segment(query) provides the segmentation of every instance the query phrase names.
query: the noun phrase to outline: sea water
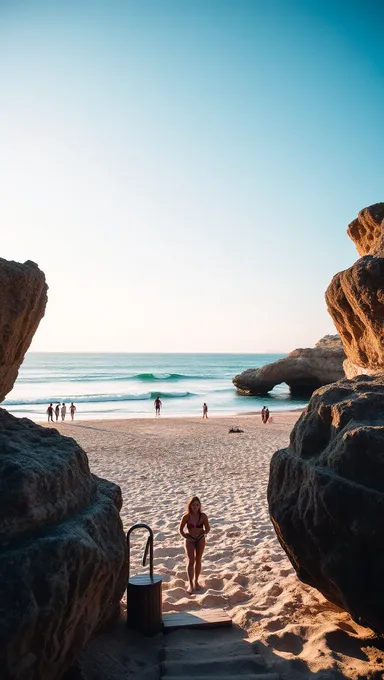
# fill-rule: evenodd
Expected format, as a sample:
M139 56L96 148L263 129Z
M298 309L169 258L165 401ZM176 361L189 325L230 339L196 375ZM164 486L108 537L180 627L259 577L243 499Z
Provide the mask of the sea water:
M65 402L68 408L72 400L76 406L76 419L92 419L146 417L154 415L154 400L158 395L162 402L162 416L201 416L204 401L208 404L209 415L225 415L260 411L263 405L267 405L271 412L303 407L308 401L291 398L287 384L277 385L268 396L258 397L239 395L232 383L232 377L248 368L257 368L281 358L286 355L278 354L182 354L34 353L30 352L26 356L13 389L1 405L13 414L20 417L25 416L37 421L47 419L46 410L49 403Z

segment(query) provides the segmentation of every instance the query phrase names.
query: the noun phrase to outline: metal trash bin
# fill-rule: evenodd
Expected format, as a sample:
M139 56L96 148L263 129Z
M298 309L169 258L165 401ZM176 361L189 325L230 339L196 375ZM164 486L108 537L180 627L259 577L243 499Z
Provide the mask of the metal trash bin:
M138 523L130 527L127 533L128 561L127 606L127 626L142 633L150 637L162 631L162 577L153 574L153 530L146 524L142 523ZM148 529L149 535L143 557L142 566L146 565L148 551L149 549L149 574L139 574L130 578L130 536L133 531L140 528Z

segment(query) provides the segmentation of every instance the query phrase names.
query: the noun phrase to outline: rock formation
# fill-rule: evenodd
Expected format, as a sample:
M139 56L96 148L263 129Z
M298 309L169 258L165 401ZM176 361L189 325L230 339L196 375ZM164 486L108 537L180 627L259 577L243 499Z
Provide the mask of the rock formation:
M266 394L274 388L277 384L286 383L289 387L292 395L299 396L308 396L315 390L322 386L338 380L344 377L343 362L346 356L339 336L326 335L316 344L315 348L295 349L286 357L266 365L258 369L248 369L233 378L233 382L238 391L244 394L255 395L261 395Z
M344 367L347 378L364 373L371 374L384 374L384 227L382 223L384 216L384 203L380 203L360 211L358 218L348 226L348 233L355 242L359 254L363 255L352 267L335 275L326 292L326 300L328 309L341 336L348 359Z
M384 575L384 526L382 520L382 509L384 505L384 384L379 378L360 376L351 381L346 379L318 390L313 396L307 409L300 418L291 434L289 447L275 453L271 462L268 496L270 513L278 538L302 581L320 590L326 598L348 611L358 623L369 626L379 633L384 633L384 594L382 586Z
M19 368L29 347L35 332L44 314L47 300L47 287L44 274L35 263L28 261L23 264L8 261L0 258L0 402L4 400L5 396L12 388L17 377Z
M384 596L382 590L384 571L384 530L381 516L384 505L384 261L383 235L384 202L364 209L347 229L362 257L351 267L335 276L326 292L328 309L341 336L347 357L343 365L349 378L320 389L316 392L291 433L290 446L275 453L271 461L268 495L270 513L278 538L301 579L320 590L328 599L347 610L356 621L384 635Z
M119 486L91 475L86 454L74 440L60 435L56 430L41 427L26 419L19 419L0 408L0 676L6 680L58 680L74 660L90 637L110 619L118 606L126 585L127 571L126 541L119 513L122 502ZM0 393L3 397L11 389L22 360L45 309L47 289L43 273L32 262L21 265L0 260Z

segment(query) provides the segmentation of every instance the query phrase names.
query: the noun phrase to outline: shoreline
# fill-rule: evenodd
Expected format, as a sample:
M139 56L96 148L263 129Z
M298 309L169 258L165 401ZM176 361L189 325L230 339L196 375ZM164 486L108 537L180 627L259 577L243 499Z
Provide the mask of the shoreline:
M46 419L33 421L40 425L70 425L107 422L120 423L128 422L131 423L174 421L187 422L196 422L203 421L202 415L161 415L159 418L154 415L146 415L140 416L134 415L132 416L117 418L113 416L100 418L75 418L73 422L67 416L64 422L60 420L48 423ZM217 420L246 418L253 419L260 417L262 411L248 411L243 413L237 412L233 414L219 413L212 415L208 415L208 419L204 419L204 421L212 422ZM300 408L275 411L270 412L274 422L267 424L271 426L278 421L282 422L282 418L297 419L304 410L304 408ZM26 416L17 416L20 417L28 417Z

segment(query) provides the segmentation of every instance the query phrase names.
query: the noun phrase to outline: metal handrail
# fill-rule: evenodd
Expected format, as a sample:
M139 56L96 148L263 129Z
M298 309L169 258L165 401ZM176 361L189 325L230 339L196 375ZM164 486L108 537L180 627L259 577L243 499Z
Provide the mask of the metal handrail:
M139 528L143 528L148 530L149 534L143 556L142 566L145 566L147 561L148 549L150 554L150 578L153 579L153 532L149 525L142 523L138 523L131 526L127 533L127 537L126 538L127 542L128 554L128 580L129 582L130 570L130 536L133 531Z

